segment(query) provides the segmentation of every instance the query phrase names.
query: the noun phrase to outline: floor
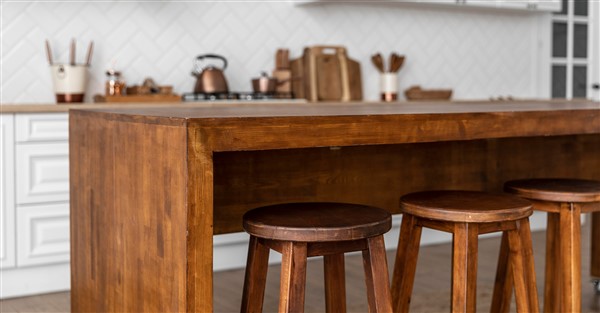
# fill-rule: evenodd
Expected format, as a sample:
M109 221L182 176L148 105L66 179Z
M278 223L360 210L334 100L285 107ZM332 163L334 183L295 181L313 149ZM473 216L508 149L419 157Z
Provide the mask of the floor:
M451 253L450 244L443 244L424 247L420 249L418 267L411 308L411 312L449 312L450 290L450 267ZM499 242L499 238L480 239L480 246L478 277L478 295L477 312L488 312L493 285ZM69 293L65 292L0 301L0 312L69 312ZM215 273L215 312L239 312L239 307L244 273L242 269ZM346 274L348 312L368 312L367 306L361 255L354 254L346 257ZM322 261L316 258L309 261L307 279L306 312L323 312L325 306L322 273ZM582 258L582 298L584 312L600 312L600 295L595 294L589 274L589 227L583 227L582 243L584 248ZM277 312L279 270L278 266L270 266L263 312ZM533 236L537 274L538 290L541 291L543 286L544 250L545 232L534 232ZM392 266L395 251L389 251L388 262ZM540 292L540 303L543 303L543 296Z

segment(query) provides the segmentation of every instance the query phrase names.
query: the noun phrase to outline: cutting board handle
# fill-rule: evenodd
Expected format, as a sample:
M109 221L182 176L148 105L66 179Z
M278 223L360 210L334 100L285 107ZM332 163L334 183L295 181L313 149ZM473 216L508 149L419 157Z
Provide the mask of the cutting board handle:
M347 55L346 48L343 46L334 46L324 45L320 45L318 46L314 46L308 47L308 48L313 55L328 54L332 54L339 55L343 56L345 58ZM334 53L329 53L332 52Z

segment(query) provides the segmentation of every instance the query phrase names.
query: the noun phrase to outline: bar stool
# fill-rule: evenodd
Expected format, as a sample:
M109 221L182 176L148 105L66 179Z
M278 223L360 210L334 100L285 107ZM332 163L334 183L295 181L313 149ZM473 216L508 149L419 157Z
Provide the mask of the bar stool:
M509 259L512 265L518 312L538 312L538 306L532 250L531 236L528 217L532 214L531 203L518 197L504 194L495 194L473 191L424 191L401 196L401 209L403 216L392 282L393 305L396 312L408 312L414 280L422 227L453 233L452 284L451 312L476 312L476 286L478 243L478 235L501 231L508 235L508 243L510 248Z
M387 265L383 236L391 227L391 214L383 209L360 205L340 203L289 203L258 208L247 212L243 217L243 229L250 234L250 241L242 300L241 312L261 312L262 308L268 264L269 248L282 253L279 308L279 312L303 312L304 303L307 256L324 256L324 268L327 312L346 312L344 260L344 252L362 251L367 288L369 312L391 312L391 298Z
M528 179L510 181L505 184L505 191L522 197L532 201L534 210L547 212L546 262L544 296L544 312L581 312L581 213L600 212L600 181L573 179Z

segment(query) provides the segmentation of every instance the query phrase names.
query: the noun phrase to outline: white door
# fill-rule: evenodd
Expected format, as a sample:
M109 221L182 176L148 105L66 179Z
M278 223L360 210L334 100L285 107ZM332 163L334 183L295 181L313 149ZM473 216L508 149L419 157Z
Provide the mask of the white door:
M552 30L553 36L551 74L551 92L552 98L563 98L570 99L579 98L598 99L600 95L598 73L600 65L598 44L600 44L599 3L594 0L563 0L562 10L554 14L552 18Z

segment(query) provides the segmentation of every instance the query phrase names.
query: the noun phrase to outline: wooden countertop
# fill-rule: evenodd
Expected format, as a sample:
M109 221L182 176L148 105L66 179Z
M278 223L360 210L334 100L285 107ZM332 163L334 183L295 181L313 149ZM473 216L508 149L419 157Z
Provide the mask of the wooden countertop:
M510 137L549 136L600 133L600 102L586 101L516 101L492 103L472 102L349 103L217 103L165 107L109 108L70 111L72 115L100 117L107 120L186 127L192 132L197 130L213 151L227 151L298 148L320 146L340 146L392 144Z
M600 106L599 102L594 102L583 100L564 101L558 100L541 100L493 102L485 100L477 100L442 102L396 102L392 103L370 102L335 103L303 103L296 100L292 102L279 101L233 102L222 101L214 102L185 102L163 103L99 103L65 104L46 103L34 104L0 104L0 113L36 113L67 112L71 109L120 109L132 110L130 109L159 108L171 109L178 108L214 108L214 114L218 111L228 116L242 113L241 107L253 108L257 105L264 107L259 110L251 109L255 116L259 116L266 111L268 107L293 106L304 104L308 107L321 107L317 110L329 107L336 107L335 111L345 110L350 107L358 108L362 105L380 107L386 111L392 112L397 110L416 113L420 109L432 108L431 104L438 105L446 110L460 110L462 106L468 105L467 110L477 109L478 105L487 109L500 108L507 108L513 106L521 106L529 104L536 104L540 107L562 104L586 103L592 105ZM298 112L306 113L305 109L301 108ZM292 114L291 110L288 114Z

